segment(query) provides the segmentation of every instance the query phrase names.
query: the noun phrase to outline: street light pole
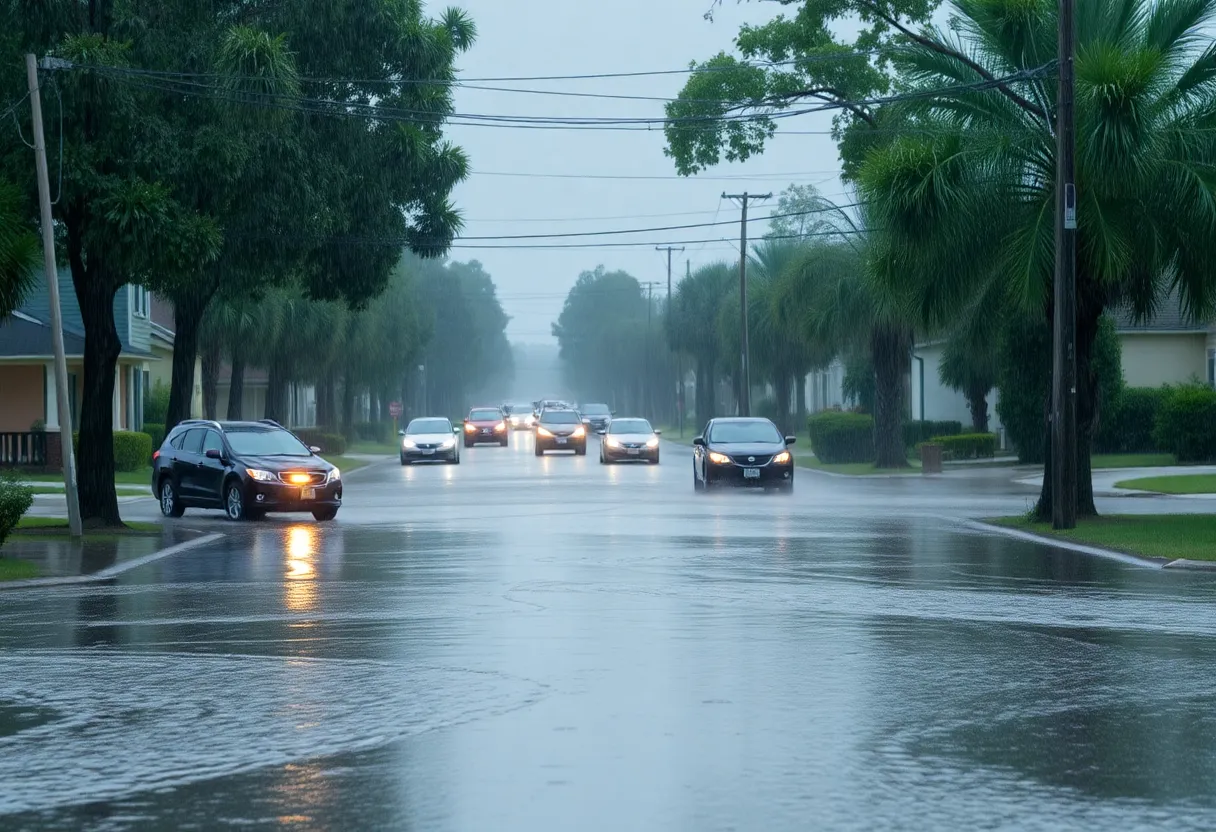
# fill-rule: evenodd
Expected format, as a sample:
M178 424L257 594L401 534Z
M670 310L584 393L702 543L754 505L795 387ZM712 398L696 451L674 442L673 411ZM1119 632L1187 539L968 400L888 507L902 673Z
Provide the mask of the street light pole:
M741 373L739 397L739 416L750 416L750 376L747 289L746 281L748 205L750 200L768 200L773 194L755 195L745 192L738 195L722 194L723 199L738 200L742 203L739 268L741 313Z
M71 537L80 538L83 531L78 498L72 432L72 418L68 387L68 383L53 233L53 222L37 66L35 55L27 54L25 59L31 106L45 273L48 288L55 372L55 383L63 473L67 506L69 533Z
M1059 0L1058 62L1059 66L1057 109L1056 255L1053 305L1053 373L1051 443L1051 473L1052 521L1054 529L1070 529L1076 527L1078 487L1076 401L1076 292L1075 269L1076 230L1075 152L1074 73L1074 0Z

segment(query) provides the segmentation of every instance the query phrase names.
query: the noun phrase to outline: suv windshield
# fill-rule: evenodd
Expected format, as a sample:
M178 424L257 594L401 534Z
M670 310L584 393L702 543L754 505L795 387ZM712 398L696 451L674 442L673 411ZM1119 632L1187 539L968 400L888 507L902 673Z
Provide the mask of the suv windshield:
M470 412L469 421L491 421L500 420L502 417L501 411L494 409L475 409Z
M610 415L610 410L606 404L588 404L583 407L583 414L590 416L605 416Z
M427 418L425 419L418 419L411 421L406 430L406 433L411 435L424 434L435 434L452 433L452 427L450 423L447 419L437 418Z
M580 424L581 421L576 413L572 411L564 410L562 411L546 411L542 417L542 421L552 424Z
M235 454L261 456L311 456L309 449L292 434L283 430L239 429L227 429L226 434L230 446Z
M609 433L618 434L641 434L652 433L653 429L648 421L644 419L627 418L629 419L616 419L611 422L609 428Z
M744 422L721 422L714 425L707 439L712 442L733 443L765 442L770 443L778 443L783 442L783 438L772 423L766 420L757 420Z

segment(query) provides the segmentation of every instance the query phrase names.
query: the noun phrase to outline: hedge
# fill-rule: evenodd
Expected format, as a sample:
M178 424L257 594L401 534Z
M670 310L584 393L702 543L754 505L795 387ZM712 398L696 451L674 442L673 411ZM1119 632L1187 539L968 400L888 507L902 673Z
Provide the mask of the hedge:
M933 437L930 442L941 446L943 450L943 458L952 460L990 458L994 457L997 445L997 435L990 433L972 433Z
M32 489L22 484L17 477L9 475L0 477L0 546L33 503L33 493Z
M1101 453L1147 453L1162 450L1153 435L1158 414L1172 391L1167 387L1151 388L1123 388L1116 407L1108 407L1100 412L1098 429L1094 438L1094 451Z
M152 437L148 433L124 431L115 431L112 436L115 470L121 472L132 472L139 471L151 465L153 449ZM74 432L73 437L75 451L79 453L79 432Z
M391 440L392 422L373 422L354 423L354 435L356 439L367 442L386 442Z
M306 445L319 447L322 453L336 455L340 455L345 452L347 445L346 439L342 434L329 432L324 428L299 428L292 431Z
M961 434L963 429L961 421L947 420L938 421L930 420L915 420L903 422L903 435L905 447L911 448L937 437Z
M808 426L812 451L819 460L826 463L846 463L873 462L876 457L874 442L874 422L872 416L838 411L825 411L811 415L808 419Z
M153 451L159 449L163 444L166 433L164 424L145 423L142 428L142 432L148 434L151 438Z
M1206 385L1188 384L1169 389L1167 396L1158 413L1152 436L1160 449L1174 454L1181 463L1216 460L1216 391Z

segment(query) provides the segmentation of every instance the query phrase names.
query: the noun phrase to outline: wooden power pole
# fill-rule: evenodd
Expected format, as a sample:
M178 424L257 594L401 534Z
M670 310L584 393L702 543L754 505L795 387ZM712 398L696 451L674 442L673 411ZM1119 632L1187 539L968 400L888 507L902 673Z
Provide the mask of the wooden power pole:
M686 248L682 247L676 248L672 246L656 246L656 251L665 251L667 254L667 295L665 315L665 322L668 338L670 338L671 318L672 280L672 256L673 252L684 252ZM675 392L676 398L676 408L678 412L680 408L680 396L678 388ZM677 377L679 374L678 366L679 362L677 358ZM677 411L677 419L681 418Z
M739 268L741 312L741 373L739 397L739 416L750 416L750 376L747 291L746 278L748 205L750 200L766 200L771 198L772 194L755 195L745 192L741 194L722 194L723 199L739 200L742 206Z

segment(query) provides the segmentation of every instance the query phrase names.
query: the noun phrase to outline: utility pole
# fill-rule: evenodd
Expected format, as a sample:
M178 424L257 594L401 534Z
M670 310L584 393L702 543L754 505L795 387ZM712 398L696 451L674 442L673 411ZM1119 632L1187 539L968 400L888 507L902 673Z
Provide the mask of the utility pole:
M678 379L677 398L679 438L683 439L684 435L684 426L686 410L686 394L685 381L682 360L682 353L677 353L677 371ZM686 280L691 279L691 263L689 259L686 259Z
M34 54L26 54L25 59L31 106L45 272L48 288L55 371L55 381L63 473L68 517L69 535L74 538L82 537L82 523L79 505L72 435L72 417L70 403L55 255L53 223L37 64Z
M672 253L675 251L684 252L686 248L682 247L677 248L670 246L656 246L656 251L666 251L667 255L667 298L665 316L666 331L670 334L671 316L672 278ZM676 392L676 407L678 412L680 406L680 398L678 390ZM680 418L677 413L677 418Z
M1074 0L1059 0L1057 130L1057 156L1056 257L1054 281L1053 335L1052 446L1052 522L1055 529L1075 529L1078 509L1077 501L1076 346L1076 286L1075 277L1076 219L1074 77Z
M722 194L722 198L740 201L742 205L739 272L740 279L741 323L741 373L739 397L739 416L750 416L750 379L749 356L748 313L746 282L748 204L750 200L766 200L771 198L773 194L755 195L745 192L741 194Z
M648 418L653 418L653 398L652 371L653 363L651 349L652 305L653 288L659 284L657 282L651 281L640 284L647 289L647 320L644 375L643 375L645 411Z

